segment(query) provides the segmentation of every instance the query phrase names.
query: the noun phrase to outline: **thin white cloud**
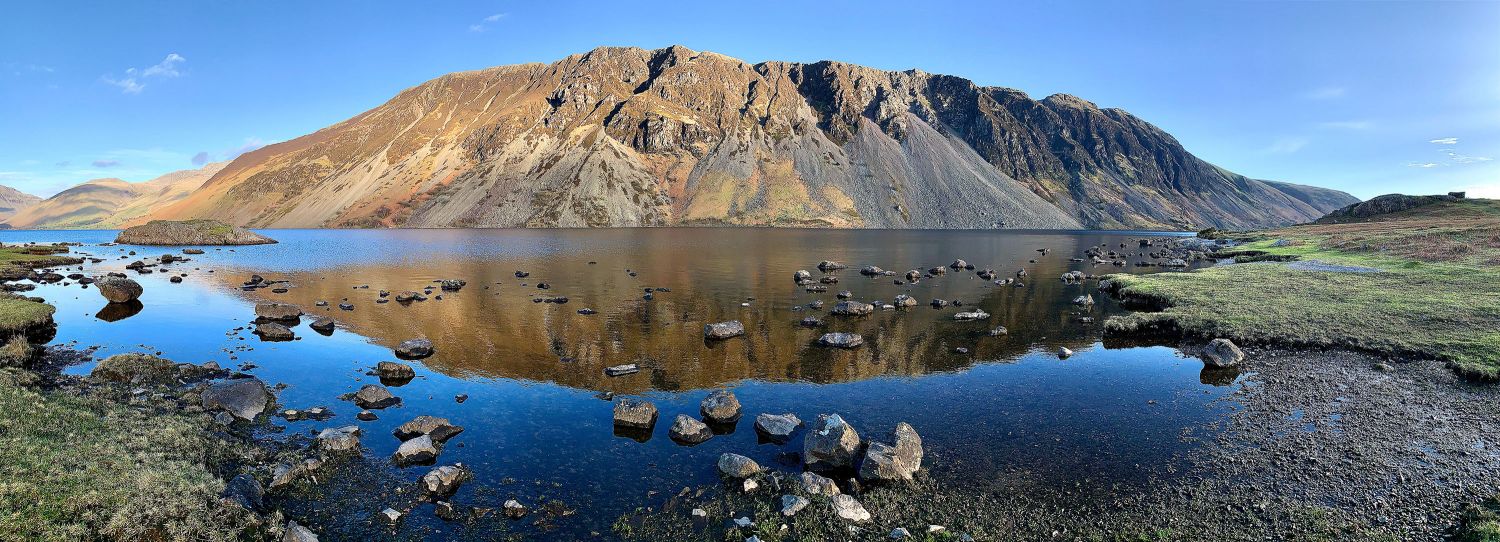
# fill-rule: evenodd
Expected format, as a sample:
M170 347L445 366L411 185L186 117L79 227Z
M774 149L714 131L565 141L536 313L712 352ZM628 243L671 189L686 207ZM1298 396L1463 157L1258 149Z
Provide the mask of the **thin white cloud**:
M1295 136L1281 137L1274 142L1263 151L1272 154L1288 154L1297 152L1306 146L1309 142L1308 138Z
M99 168L108 168L118 166L121 162L117 160L107 159L101 159L95 160L90 164L94 167Z
M478 33L487 31L492 25L508 15L505 13L498 13L484 17L479 23L469 25L469 31Z
M162 61L154 65L143 69L129 68L124 71L124 76L119 78L108 76L101 77L105 83L121 88L125 94L140 94L146 87L145 79L152 78L175 78L183 75L178 66L186 62L186 58L176 53L169 53Z
M1422 163L1412 162L1407 164L1408 167L1421 168L1434 168L1439 166L1439 164L1430 162Z
M225 160L232 160L245 153L253 151L265 146L267 144L262 140L255 137L250 137L245 139L243 144L237 147L225 151L223 154Z
M1308 91L1303 94L1304 98L1312 100L1327 100L1341 98L1347 94L1347 88L1339 86L1326 86L1324 87L1316 88Z
M1458 138L1454 137L1446 137L1437 139L1429 140L1429 143L1443 145L1454 145L1458 143Z
M1452 151L1445 151L1445 153L1452 162L1460 164L1467 164L1485 162L1493 160L1491 157L1468 155L1463 154Z

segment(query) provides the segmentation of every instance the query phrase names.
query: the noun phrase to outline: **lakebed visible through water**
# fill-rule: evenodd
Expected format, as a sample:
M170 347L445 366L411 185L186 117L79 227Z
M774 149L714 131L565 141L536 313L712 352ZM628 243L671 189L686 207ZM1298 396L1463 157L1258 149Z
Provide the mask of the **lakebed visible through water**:
M763 443L752 426L757 413L794 413L807 423L822 413L839 413L868 438L884 439L898 422L909 422L923 437L928 483L952 490L1056 492L1084 507L1091 499L1146 489L1174 474L1214 423L1238 407L1225 397L1246 384L1243 376L1203 373L1203 363L1166 347L1105 347L1101 322L1124 310L1097 292L1097 281L1064 282L1062 273L1160 272L1161 268L1070 262L1098 244L1135 255L1137 238L1171 235L1124 232L871 231L736 229L621 229L617 230L271 230L279 245L214 248L146 274L127 273L145 288L138 313L100 313L106 303L95 291L74 285L39 285L34 294L57 306L58 343L92 348L95 359L126 352L151 352L179 362L220 364L286 387L276 392L279 409L331 408L331 420L272 421L283 440L342 425L359 425L365 462L376 474L364 494L325 498L316 491L287 496L290 511L330 539L381 537L445 539L467 529L436 518L430 504L413 507L398 527L387 527L376 514L411 499L395 497L400 483L412 483L430 469L390 465L395 427L419 415L443 416L465 429L441 451L437 464L467 464L476 477L449 500L457 506L497 508L511 498L537 509L551 500L562 503L545 522L539 513L504 526L507 531L570 538L610 536L618 518L719 480L714 463L723 452L740 453L781 472L800 472L801 431L788 444ZM373 421L355 421L359 408L338 397L380 380L367 374L400 340L431 338L437 354L413 363L419 377L391 391L403 400ZM106 259L83 267L88 275L123 270L128 262L182 251L163 247L103 246L114 232L6 232L0 241L83 242L75 251ZM716 389L732 389L745 409L743 419L698 446L680 446L666 435L678 413L698 418L699 401ZM295 303L311 316L331 316L340 326L330 335L317 334L303 317L293 342L263 342L251 331L255 302ZM656 403L660 417L649 435L614 431L611 398L636 397ZM1024 268L1023 286L1000 285L964 270L896 285L905 270L945 266L957 257L1008 278ZM920 305L855 317L827 314L844 290L865 302L911 295ZM815 269L821 259L847 263L827 292L809 292L794 283L793 271ZM854 351L819 347L815 340L829 330L861 333L866 343ZM744 322L746 334L723 341L705 341L703 325L727 320ZM380 303L379 291L419 290L435 287L427 301ZM239 288L252 274L287 281L285 293ZM978 308L991 315L987 321L955 321L954 313ZM441 279L462 279L468 284L454 293L435 289ZM878 265L899 275L862 277L861 265ZM638 373L610 377L605 367L638 364ZM1075 297L1094 294L1091 308L1073 304ZM809 315L825 322L818 329L799 325ZM1064 360L1055 355L1060 346L1076 352ZM822 311L804 307L818 299L827 304ZM535 301L566 296L567 303ZM67 370L85 374L87 363Z

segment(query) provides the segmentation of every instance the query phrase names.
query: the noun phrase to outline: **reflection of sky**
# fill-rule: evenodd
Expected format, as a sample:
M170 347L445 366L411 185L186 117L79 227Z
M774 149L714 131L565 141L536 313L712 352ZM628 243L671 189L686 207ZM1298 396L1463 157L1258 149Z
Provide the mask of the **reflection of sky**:
M276 395L285 408L328 406L337 414L332 420L286 423L289 434L358 422L369 454L378 461L390 455L398 443L391 435L392 428L420 414L442 415L467 429L440 455L442 463L463 462L475 470L478 481L455 496L455 502L473 502L475 486L497 486L506 477L524 482L505 489L528 501L539 490L527 481L563 484L546 492L581 511L564 523L564 532L604 531L619 514L642 504L648 490L671 494L684 486L714 483L713 461L722 452L735 452L791 472L776 456L800 448L800 439L783 446L758 443L752 426L755 414L792 412L809 422L821 413L840 412L867 438L884 439L896 422L910 422L926 441L929 468L941 484L979 484L998 492L1024 482L1107 492L1113 482L1140 482L1183 450L1177 434L1211 419L1218 411L1209 404L1225 390L1198 383L1201 363L1163 347L1108 350L1096 343L1061 361L1040 345L1009 363L985 364L941 374L880 377L830 384L747 380L731 383L746 411L736 430L696 447L679 447L666 436L676 414L695 415L707 390L651 391L640 394L658 405L660 415L652 437L644 443L612 435L610 404L589 391L540 381L444 374L414 361L420 378L393 391L404 404L380 412L378 421L354 422L355 406L336 397L377 379L363 374L378 361L393 359L388 348L342 328L327 338L308 329L306 320L294 329L301 340L266 344L248 332L253 304L219 277L192 268L221 268L233 264L274 271L400 259L421 275L423 263L460 257L515 259L540 270L563 252L569 260L632 249L644 239L673 233L629 230L604 232L560 231L273 231L283 244L214 251L177 266L190 273L183 284L169 284L167 272L132 276L144 286L141 313L113 323L94 318L104 302L95 290L42 284L34 293L58 306L58 343L100 347L98 357L133 351L157 352L180 363L216 361L229 368L253 362L251 373L272 384L286 384ZM855 232L842 240L823 231L772 232L789 248L816 238L850 263L931 243L945 236L969 252L987 236L930 232ZM107 242L112 232L3 232L3 240ZM687 247L713 245L763 234L702 231L673 237ZM117 247L82 247L112 260L89 271L122 266ZM413 514L402 528L416 529L435 521L430 514ZM440 343L433 364L466 345ZM399 473L410 482L427 470L418 466ZM723 258L726 251L704 250L704 258ZM174 249L136 249L142 257ZM460 405L452 398L461 392L471 398ZM925 310L910 317L941 318ZM457 306L427 304L427 311ZM628 378L652 378L648 371ZM702 262L707 269L724 263Z

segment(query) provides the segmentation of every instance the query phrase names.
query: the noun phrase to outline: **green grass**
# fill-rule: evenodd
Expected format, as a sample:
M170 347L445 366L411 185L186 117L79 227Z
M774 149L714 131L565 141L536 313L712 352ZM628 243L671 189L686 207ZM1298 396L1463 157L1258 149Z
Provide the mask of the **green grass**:
M66 390L38 390L30 385L36 376L24 371L0 370L0 455L0 540L230 540L238 538L247 518L221 507L216 498L224 483L207 468L234 452L230 444L214 439L207 434L205 416L185 415L169 407L125 404L115 397L97 397Z
M1403 213L1399 220L1329 226L1306 226L1240 236L1255 240L1239 249L1271 256L1377 268L1379 273L1353 273L1292 270L1284 263L1265 262L1212 267L1191 272L1111 276L1122 298L1150 303L1163 310L1110 318L1105 327L1110 333L1126 333L1153 328L1205 339L1223 337L1240 342L1315 347L1340 347L1393 355L1414 356L1443 360L1465 377L1489 381L1500 380L1500 268L1487 264L1500 257L1500 230L1489 228L1492 220L1481 217L1457 219L1428 210ZM1490 209L1489 205L1464 201L1456 212ZM1292 240L1290 246L1271 246L1276 239Z
M1460 524L1452 539L1456 542L1500 542L1500 495L1489 499L1482 503L1467 505L1463 512Z

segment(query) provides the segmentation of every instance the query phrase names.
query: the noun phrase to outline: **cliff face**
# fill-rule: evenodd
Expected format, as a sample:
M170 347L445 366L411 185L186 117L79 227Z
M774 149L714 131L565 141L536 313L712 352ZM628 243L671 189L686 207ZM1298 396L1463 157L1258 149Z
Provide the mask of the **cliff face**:
M665 49L603 48L548 64L526 64L446 75L402 92L379 107L318 132L243 155L182 201L133 220L211 218L257 227L333 227L749 225L910 228L1249 227L1307 221L1355 200L1339 192L1252 180L1221 170L1188 154L1171 136L1129 114L1059 94L1037 102L1014 90L977 86L968 80L913 71L890 72L834 62L749 64L732 58L674 47Z

